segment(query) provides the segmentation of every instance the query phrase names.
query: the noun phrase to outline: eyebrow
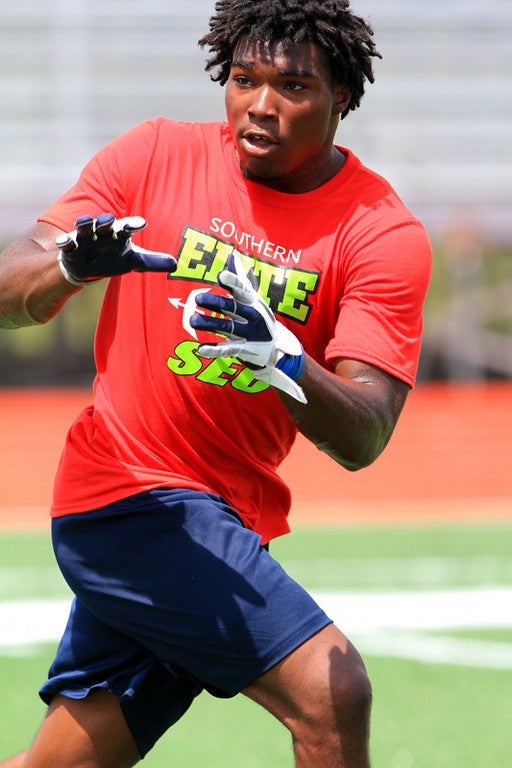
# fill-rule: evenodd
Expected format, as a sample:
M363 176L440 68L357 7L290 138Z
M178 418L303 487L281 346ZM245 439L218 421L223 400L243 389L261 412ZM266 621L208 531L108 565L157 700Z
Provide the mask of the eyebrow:
M278 70L278 74L285 77L296 77L311 78L315 78L318 76L307 70L293 69L291 70ZM238 67L249 70L253 68L255 62L251 61L242 59L238 59L236 60L232 60L231 67Z
M279 70L279 74L286 77L295 77L314 78L318 76L307 70Z
M232 60L231 62L231 66L234 67L239 67L244 69L248 69L252 68L252 62L247 61L242 59L238 59L236 60Z

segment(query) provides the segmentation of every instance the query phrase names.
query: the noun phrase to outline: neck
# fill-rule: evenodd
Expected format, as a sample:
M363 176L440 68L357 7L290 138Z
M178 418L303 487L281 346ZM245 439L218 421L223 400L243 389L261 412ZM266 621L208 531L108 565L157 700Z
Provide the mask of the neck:
M327 163L318 163L314 166L309 166L305 168L299 168L295 171L284 176L263 178L254 176L240 164L242 175L247 179L280 192L291 194L300 194L311 191L322 186L332 179L344 166L346 159L345 155L333 145Z

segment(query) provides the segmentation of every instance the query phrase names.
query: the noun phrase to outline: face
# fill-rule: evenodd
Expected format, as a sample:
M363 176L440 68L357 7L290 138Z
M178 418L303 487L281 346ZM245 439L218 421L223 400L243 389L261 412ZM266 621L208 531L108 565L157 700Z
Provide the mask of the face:
M344 157L332 146L340 115L350 101L350 92L345 86L334 82L323 51L313 43L305 42L296 46L289 52L284 52L281 43L249 43L243 39L236 48L226 88L226 115L236 146L242 172L248 178L281 191L299 193L316 188L333 176L341 166Z

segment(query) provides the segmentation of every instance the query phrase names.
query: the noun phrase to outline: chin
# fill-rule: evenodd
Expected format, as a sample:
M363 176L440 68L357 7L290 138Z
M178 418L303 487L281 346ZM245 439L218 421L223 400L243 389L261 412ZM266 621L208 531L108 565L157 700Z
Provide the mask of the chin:
M276 173L276 168L268 168L254 167L254 165L248 165L240 163L240 167L243 177L248 180L269 184L273 182L277 183L281 180L283 175L279 173Z

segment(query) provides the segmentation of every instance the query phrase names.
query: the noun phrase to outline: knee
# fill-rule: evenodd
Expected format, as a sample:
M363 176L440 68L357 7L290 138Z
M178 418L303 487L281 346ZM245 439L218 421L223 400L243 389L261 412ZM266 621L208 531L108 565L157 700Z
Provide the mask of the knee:
M307 697L298 716L287 723L292 736L297 765L336 765L354 768L369 768L370 715L371 711L372 693L371 684L362 662L343 669L342 673L332 670L327 685L321 685Z
M362 728L367 728L370 716L372 703L372 686L362 660L359 660L342 674L338 675L332 674L330 682L330 693L332 705L338 725L348 724L355 725L359 724Z
M354 768L369 768L370 719L372 698L372 688L362 661L356 659L354 663L346 664L340 669L338 663L332 663L328 687L324 689L322 698L317 700L317 704L297 726L292 733L298 764L311 765L336 765Z
M302 711L302 716L296 724L297 729L303 736L307 733L309 738L315 738L323 740L346 738L357 739L364 743L369 739L369 728L372 700L372 687L363 662L358 653L353 648L349 653L349 659L337 649L332 649L329 667L329 674L307 700Z

